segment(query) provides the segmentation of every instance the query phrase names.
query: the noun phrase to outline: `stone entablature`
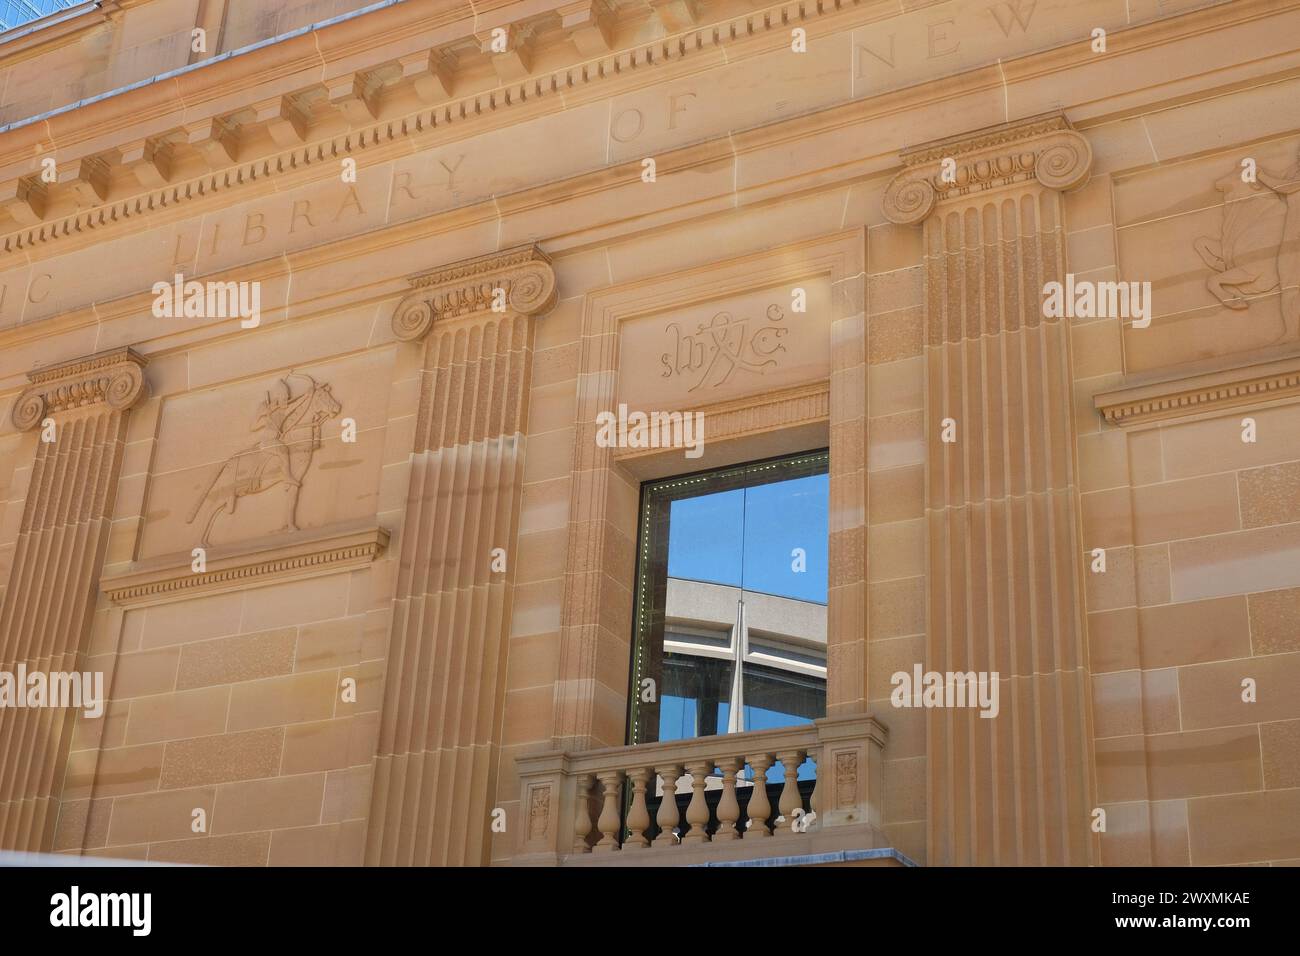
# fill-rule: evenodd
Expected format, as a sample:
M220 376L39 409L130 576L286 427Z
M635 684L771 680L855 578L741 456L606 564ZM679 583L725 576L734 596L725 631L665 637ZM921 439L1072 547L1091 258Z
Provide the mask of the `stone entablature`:
M44 247L90 230L105 229L347 157L369 162L442 136L443 129L469 124L488 129L642 87L648 71L663 80L675 79L696 60L700 69L716 65L718 51L726 63L789 47L791 29L798 24L813 39L867 23L879 31L901 15L896 4L863 0L836 0L814 4L796 0L736 16L733 5L710 0L610 7L604 0L578 0L514 21L509 5L467 16L399 7L377 14L397 56L379 62L355 45L356 19L253 49L227 62L250 78L272 70L279 76L317 73L323 55L367 64L287 91L282 88L235 111L206 113L204 104L222 101L229 89L198 61L167 84L154 83L58 111L38 124L13 124L3 130L13 146L0 157L0 204L17 228L0 238L5 253ZM989 49L985 62L1034 50L1034 10L1021 11L1018 4L1000 19L977 7L967 12L965 43ZM952 55L943 38L959 18L936 18L921 31L927 61ZM851 51L853 75L865 74L865 61L894 63L897 47L882 55L865 36ZM1126 7L1103 3L1089 20L1117 30L1134 22ZM499 55L490 48L493 28L506 30L509 47ZM55 182L42 179L41 158L56 158ZM129 134L123 137L120 112L135 100ZM1014 30L1006 17L1018 18L1022 28ZM414 38L435 38L432 45L419 44Z

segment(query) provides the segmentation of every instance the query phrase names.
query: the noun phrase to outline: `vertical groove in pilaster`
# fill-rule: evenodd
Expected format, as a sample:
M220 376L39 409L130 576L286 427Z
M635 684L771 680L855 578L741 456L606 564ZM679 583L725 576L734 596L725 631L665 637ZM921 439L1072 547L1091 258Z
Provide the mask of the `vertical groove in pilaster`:
M507 552L505 573L492 573L492 549L514 544L522 482L526 392L531 365L531 323L526 315L488 313L433 329L425 343L425 359L399 571L366 855L367 863L389 865L459 865L487 863L490 814L501 728L514 556Z

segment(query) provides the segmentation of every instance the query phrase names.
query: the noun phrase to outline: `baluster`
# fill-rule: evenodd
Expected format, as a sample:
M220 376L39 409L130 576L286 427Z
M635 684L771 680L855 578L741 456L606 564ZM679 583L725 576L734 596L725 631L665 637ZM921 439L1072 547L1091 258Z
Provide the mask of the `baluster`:
M802 807L802 799L798 791L797 780L798 768L803 758L804 751L795 750L778 752L777 758L784 767L784 785L779 800L779 808L783 819L776 830L779 835L789 835L795 833L794 827L795 821L794 810Z
M619 850L618 833L620 823L619 802L622 786L623 772L618 770L600 772L598 776L604 789L604 801L597 825L603 836L593 849L604 851L612 851Z
M747 809L750 821L744 837L771 837L766 821L771 811L771 807L766 788L766 770L771 764L771 757L765 753L758 753L747 758L753 772L753 789Z
M591 853L591 848L587 841L588 835L592 829L590 806L591 791L595 777L591 772L579 775L577 785L575 824L575 834L573 848L576 853Z
M650 842L643 832L649 827L650 821L646 800L646 791L651 772L649 768L638 768L629 772L628 776L632 780L633 796L627 820L629 834L623 845L624 849L635 849L648 847Z
M702 843L708 840L706 829L710 817L705 797L705 790L707 774L712 767L712 762L697 761L686 766L692 777L692 796L687 808L686 818L690 826L683 839L684 843Z
M656 817L661 832L654 842L654 847L672 847L678 842L672 832L678 825L680 817L676 802L676 782L682 771L681 765L674 764L656 767L656 771L662 779L662 796Z
M819 747L808 752L815 764L814 787L809 799L810 811L813 816L812 829L820 828L819 798L822 774L822 757L823 749Z
M718 765L723 773L723 792L717 810L719 825L713 836L714 842L738 839L741 835L737 829L740 811L736 793L736 775L743 765L741 761L735 758L728 758Z

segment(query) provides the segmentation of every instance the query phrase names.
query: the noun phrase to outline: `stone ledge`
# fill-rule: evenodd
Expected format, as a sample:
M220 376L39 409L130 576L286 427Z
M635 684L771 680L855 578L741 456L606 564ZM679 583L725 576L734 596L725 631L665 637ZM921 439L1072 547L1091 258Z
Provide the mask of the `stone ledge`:
M827 865L869 865L897 867L916 865L897 852L879 829L867 823L852 826L815 829L799 834L780 833L761 839L744 838L725 843L708 842L692 846L681 844L665 847L627 848L613 852L570 855L559 865L566 868L681 867L761 867ZM513 865L524 865L529 861L522 859Z
M314 576L368 564L384 552L389 542L389 532L377 525L358 530L336 526L310 536L298 534L273 536L254 543L246 550L209 559L206 572L196 573L191 570L191 556L176 554L145 562L133 563L126 570L101 577L100 590L115 604L129 606L160 603L197 594L234 590L253 584L259 585Z
M705 441L724 441L811 423L828 421L830 416L830 384L828 379L809 384L720 402L697 405L682 409L681 414L703 413L705 425L704 437ZM613 459L620 462L678 450L658 448L620 448L613 451Z
M1282 358L1260 360L1207 371L1194 371L1100 393L1094 396L1094 406L1108 423L1122 427L1179 421L1211 414L1224 413L1234 408L1253 406L1289 399L1300 400L1300 354L1292 354Z

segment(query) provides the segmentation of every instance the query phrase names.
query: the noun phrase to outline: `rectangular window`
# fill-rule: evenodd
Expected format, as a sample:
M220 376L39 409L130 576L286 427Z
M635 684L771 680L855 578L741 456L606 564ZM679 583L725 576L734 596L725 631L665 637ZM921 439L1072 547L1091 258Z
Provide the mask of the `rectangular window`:
M828 454L825 450L648 483L642 489L628 742L635 744L806 724L825 714L828 562Z

